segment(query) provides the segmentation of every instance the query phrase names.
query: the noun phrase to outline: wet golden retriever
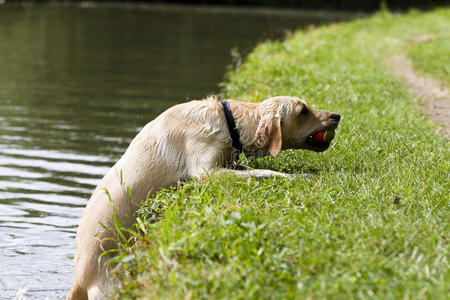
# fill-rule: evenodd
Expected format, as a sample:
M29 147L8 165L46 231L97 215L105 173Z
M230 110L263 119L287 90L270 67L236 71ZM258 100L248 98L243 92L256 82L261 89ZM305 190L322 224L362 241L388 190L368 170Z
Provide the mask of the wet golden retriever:
M141 202L161 188L169 186L191 177L204 178L214 173L229 172L241 177L292 176L270 170L234 170L225 168L226 163L236 157L236 148L248 154L262 156L267 155L278 156L283 149L307 149L315 151L325 151L329 146L329 141L315 141L312 137L316 132L336 129L340 118L338 114L313 109L297 97L280 96L267 99L260 103L247 103L230 100L221 103L216 97L210 97L205 100L190 102L173 106L145 126L133 140L123 156L103 178L93 193L82 215L75 242L74 284L66 299L104 299L110 287L104 262L111 258L113 254L100 256L106 250L114 249L115 245L111 240L112 233L104 228L113 228L113 208L121 222L122 226L129 227L135 220L136 212Z

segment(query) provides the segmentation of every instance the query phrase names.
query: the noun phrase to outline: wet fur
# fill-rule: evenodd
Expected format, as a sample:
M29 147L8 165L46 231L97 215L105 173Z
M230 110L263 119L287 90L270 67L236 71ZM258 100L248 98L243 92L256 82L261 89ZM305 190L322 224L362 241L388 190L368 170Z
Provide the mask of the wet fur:
M133 140L123 156L103 178L93 193L82 215L77 233L75 245L74 284L67 297L68 300L90 299L104 299L108 294L110 284L104 263L113 256L105 255L99 260L100 255L107 250L114 249L115 245L110 239L114 235L108 228L114 228L112 216L115 210L123 227L130 227L134 222L140 202L151 196L160 189L191 177L205 178L214 173L230 172L241 177L249 177L292 176L269 170L232 170L223 168L232 155L232 144L221 104L215 96L207 99L180 104L170 108L145 126ZM309 115L300 113L306 106L306 102L294 97L281 96L268 99L260 104L229 101L245 152L266 155L278 156L282 149L309 148L304 143L308 135L318 129L336 127L338 121L330 119L331 113L308 108Z

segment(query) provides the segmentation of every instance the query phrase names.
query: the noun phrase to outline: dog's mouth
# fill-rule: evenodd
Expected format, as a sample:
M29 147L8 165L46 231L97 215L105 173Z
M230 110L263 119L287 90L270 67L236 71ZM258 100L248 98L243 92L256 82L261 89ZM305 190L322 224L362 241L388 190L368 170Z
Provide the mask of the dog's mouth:
M330 144L330 142L324 141L316 141L313 139L313 135L309 135L304 144L304 149L311 150L317 152L322 152L329 148Z
M329 148L331 141L334 137L334 130L338 127L336 126L332 126L325 128L321 128L310 133L306 138L303 143L302 148L305 149L317 152L322 152ZM332 134L332 138L321 138L323 139L317 138L317 134L322 134L322 137L324 133L327 134Z

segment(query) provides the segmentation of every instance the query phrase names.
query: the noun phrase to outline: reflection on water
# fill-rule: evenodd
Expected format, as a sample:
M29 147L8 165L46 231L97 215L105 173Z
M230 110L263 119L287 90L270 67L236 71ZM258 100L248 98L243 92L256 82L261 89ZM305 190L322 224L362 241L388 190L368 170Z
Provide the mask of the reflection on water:
M63 298L71 284L74 234L82 209L98 181L121 155L136 132L158 114L170 106L188 99L200 98L218 91L217 85L231 60L230 49L237 46L246 52L258 41L282 36L283 31L307 24L324 22L329 17L319 14L311 18L296 12L251 11L172 7L98 7L86 10L75 6L36 5L28 8L17 5L0 5L0 292L0 299L10 298L47 299ZM333 16L335 21L346 16Z

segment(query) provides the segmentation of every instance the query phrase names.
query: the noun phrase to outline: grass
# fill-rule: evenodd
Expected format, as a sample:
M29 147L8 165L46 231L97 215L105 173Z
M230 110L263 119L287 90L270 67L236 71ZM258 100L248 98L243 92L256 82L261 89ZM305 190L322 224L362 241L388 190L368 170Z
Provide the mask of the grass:
M432 39L425 42L410 46L409 52L415 68L425 74L436 78L446 85L450 85L450 35L448 32L442 32Z
M117 291L119 299L181 299L314 299L321 298L344 299L449 299L449 293L449 156L448 141L435 132L436 125L427 119L418 107L414 96L394 77L386 71L385 63L390 56L397 54L412 55L416 62L426 48L414 48L410 53L412 37L422 34L440 34L450 27L450 9L439 9L428 13L414 11L402 16L382 12L368 19L300 31L284 42L266 42L256 48L238 72L228 74L223 89L223 95L249 101L259 101L274 95L300 95L316 107L340 113L343 117L332 147L322 154L303 151L284 151L279 158L241 159L255 167L294 173L309 173L309 177L292 180L280 178L243 180L232 176L220 176L204 184L193 180L159 192L155 198L146 200L132 237L135 246L123 242L116 275L120 283ZM440 78L438 68L431 68L426 71ZM442 51L448 53L447 41Z

